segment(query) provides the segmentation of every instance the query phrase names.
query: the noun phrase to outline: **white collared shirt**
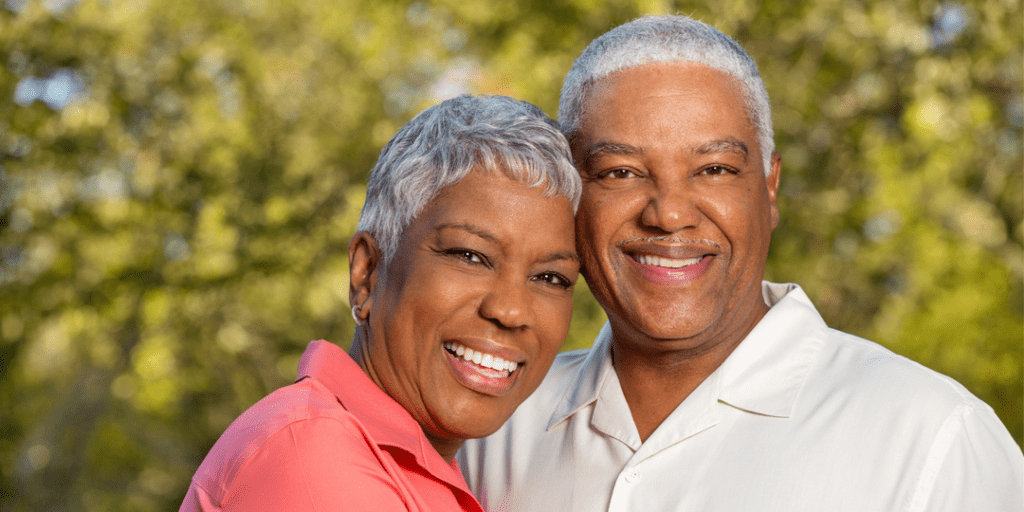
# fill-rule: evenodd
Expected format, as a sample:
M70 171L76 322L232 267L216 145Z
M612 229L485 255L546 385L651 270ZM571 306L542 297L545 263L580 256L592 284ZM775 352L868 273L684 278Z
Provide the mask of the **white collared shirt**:
M679 405L645 442L641 442L610 359L611 328L606 323L592 349L561 354L538 391L526 400L504 427L487 439L468 441L458 456L467 480L486 510L496 511L767 511L1024 511L1024 455L991 409L956 382L869 341L828 328L799 286L764 283L764 298L771 309L728 359Z

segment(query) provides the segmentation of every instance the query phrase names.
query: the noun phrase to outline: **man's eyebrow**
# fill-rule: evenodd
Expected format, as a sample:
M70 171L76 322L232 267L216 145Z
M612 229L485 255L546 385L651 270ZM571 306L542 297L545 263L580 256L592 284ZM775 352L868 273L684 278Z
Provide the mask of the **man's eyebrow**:
M598 141L588 147L585 155L585 161L590 161L601 156L608 155L641 156L645 153L642 148L626 144L607 141Z
M735 139L720 139L707 142L693 149L693 153L699 155L704 155L720 153L734 153L740 155L746 161L749 154L748 146L743 142Z

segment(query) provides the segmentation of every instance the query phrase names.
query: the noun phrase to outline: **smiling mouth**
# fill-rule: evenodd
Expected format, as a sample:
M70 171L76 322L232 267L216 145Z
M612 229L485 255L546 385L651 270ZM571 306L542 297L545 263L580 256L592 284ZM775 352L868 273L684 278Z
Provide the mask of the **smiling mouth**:
M471 349L455 342L447 342L442 346L451 354L455 357L482 367L500 372L505 372L505 377L509 376L516 371L520 364L514 361L507 361L502 358Z
M647 254L633 254L629 256L639 264L667 268L678 269L687 267L701 262L706 256L706 255L693 258L679 259L666 258Z

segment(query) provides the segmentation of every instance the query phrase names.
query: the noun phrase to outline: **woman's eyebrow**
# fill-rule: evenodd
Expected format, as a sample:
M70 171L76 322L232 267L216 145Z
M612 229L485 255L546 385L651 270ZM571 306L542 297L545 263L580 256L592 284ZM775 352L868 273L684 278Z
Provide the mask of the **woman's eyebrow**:
M454 229L468 232L474 235L494 243L498 245L502 245L501 241L494 235L479 227L469 223L442 223L437 226L435 231L439 232L448 229ZM561 260L569 260L578 263L579 258L575 251L564 251L560 252L549 253L539 260L538 263L546 263Z
M481 228L472 224L466 223L442 223L436 227L435 231L440 231L448 229L454 229L468 232L474 235L497 244L501 244L496 236Z
M579 264L579 257L575 252L571 251L566 251L562 252L551 253L547 255L538 261L538 263L548 263L554 261L565 260L569 260Z

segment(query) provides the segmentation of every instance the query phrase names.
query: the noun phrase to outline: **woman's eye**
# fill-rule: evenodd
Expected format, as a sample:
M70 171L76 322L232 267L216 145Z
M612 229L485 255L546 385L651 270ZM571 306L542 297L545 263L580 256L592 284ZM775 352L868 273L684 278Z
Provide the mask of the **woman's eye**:
M546 272L535 276L535 280L565 289L571 288L574 285L568 279L560 274L552 272Z
M445 253L449 255L473 264L484 264L485 262L484 258L478 253L474 251L466 249L457 248L448 250Z

